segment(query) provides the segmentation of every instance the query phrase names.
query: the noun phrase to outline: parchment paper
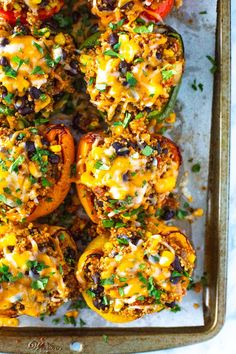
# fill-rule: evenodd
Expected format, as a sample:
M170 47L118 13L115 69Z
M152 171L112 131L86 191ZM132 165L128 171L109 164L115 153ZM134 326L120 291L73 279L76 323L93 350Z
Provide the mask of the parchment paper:
M172 136L173 140L181 147L183 158L182 175L179 182L185 182L184 172L189 171L187 188L188 192L193 198L191 205L195 208L203 208L205 213L207 202L207 186L211 122L212 110L213 76L210 71L212 64L205 56L209 55L214 58L215 48L216 13L216 0L184 0L184 6L179 10L174 12L172 16L166 21L183 36L186 58L186 68L176 108L177 120ZM79 319L82 318L86 323L85 327L164 327L187 326L203 325L202 293L197 293L190 290L181 304L181 311L176 313L165 311L145 317L128 324L116 325L107 322L91 311L86 309L81 311L77 321L79 327ZM179 224L191 238L197 253L197 266L194 275L194 280L199 280L203 274L205 219L205 215L191 224L184 222ZM65 315L65 309L69 308L69 303L60 308L56 315L44 319L44 321L23 316L19 319L21 326L55 327L51 320ZM191 166L199 161L201 165L201 173L191 173ZM196 92L191 86L195 78L198 83L203 83L203 92L199 88ZM60 327L70 327L72 326L59 324ZM196 310L194 304L200 305ZM199 14L206 11L206 14ZM190 158L194 160L189 162Z

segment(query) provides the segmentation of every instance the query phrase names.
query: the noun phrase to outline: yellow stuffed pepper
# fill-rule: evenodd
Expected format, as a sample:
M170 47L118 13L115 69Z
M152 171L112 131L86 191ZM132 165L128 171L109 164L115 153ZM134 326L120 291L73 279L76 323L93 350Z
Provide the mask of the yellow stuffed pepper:
M148 314L166 309L176 308L177 304L185 294L193 271L195 259L195 252L186 236L178 228L162 225L156 226L155 220L149 220L146 230L136 227L112 229L109 233L103 233L91 242L79 260L76 276L81 286L83 295L88 306L109 322L129 322Z

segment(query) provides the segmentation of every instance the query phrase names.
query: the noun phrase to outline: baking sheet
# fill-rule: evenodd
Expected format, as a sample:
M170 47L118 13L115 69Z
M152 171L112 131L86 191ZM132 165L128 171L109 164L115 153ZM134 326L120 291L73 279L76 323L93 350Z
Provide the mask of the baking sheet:
M212 107L213 85L213 76L210 70L212 65L206 57L208 55L214 58L215 46L216 16L216 0L194 0L185 0L183 7L168 18L167 22L183 36L186 58L186 68L176 108L177 120L171 135L172 139L180 146L183 157L183 164L179 184L184 194L193 197L191 207L204 209L204 216L198 219L192 224L186 222L179 222L179 226L190 236L197 253L197 265L194 275L194 281L199 280L203 274L205 219L207 204L207 186L208 174ZM202 294L190 290L181 304L181 311L176 313L167 311L147 316L131 323L119 325L108 323L90 310L85 309L81 310L77 322L81 319L86 322L85 327L170 327L197 326L204 325L202 301ZM43 321L25 316L20 317L20 326L47 327L54 327L53 318L61 318L69 307L69 303L60 308L55 316L46 317ZM191 166L199 161L201 165L201 173L191 173ZM203 92L199 88L196 92L191 87L195 78L197 83L203 84ZM72 325L59 324L56 327L71 327ZM194 304L198 304L198 308L194 308ZM207 12L202 14L199 12Z

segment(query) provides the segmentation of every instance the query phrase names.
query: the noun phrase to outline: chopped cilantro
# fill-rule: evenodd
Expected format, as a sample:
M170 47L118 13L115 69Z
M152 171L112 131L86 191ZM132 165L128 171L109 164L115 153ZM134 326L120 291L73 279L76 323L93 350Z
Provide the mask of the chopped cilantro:
M113 285L114 283L114 279L115 275L112 275L111 277L104 279L103 279L100 281L101 285Z
M120 59L121 60L124 58L118 53L113 50L106 50L103 54L111 57L115 57Z
M176 74L176 71L172 69L168 70L167 70L163 68L161 71L162 77L164 81L167 81L168 80Z
M41 67L40 66L36 66L32 71L31 74L38 75L44 75L45 73Z
M109 337L108 336L104 334L105 335L102 335L103 340L105 343L109 343L108 342Z
M180 209L179 208L176 212L176 215L177 219L182 220L188 215L188 212L184 210Z
M119 287L118 289L119 295L123 297L125 295L124 290L124 288L123 287Z
M12 102L12 100L14 96L14 94L10 93L9 93L4 97L4 101L8 103L9 104L13 103Z
M99 160L95 162L94 167L95 169L102 170L109 170L109 166L108 166L104 164L103 163L101 160Z
M153 153L154 149L153 151L153 148L147 145L146 145L144 149L141 150L142 154L148 157L149 156Z
M211 73L214 74L216 72L217 68L216 60L212 57L208 55L205 57L211 62L212 66L210 70Z
M88 295L92 298L94 298L96 296L94 292L90 289L89 289L86 291Z
M120 20L116 23L109 23L108 27L113 30L115 30L123 25L123 24L125 20L126 19L122 19Z
M10 67L11 66L5 66L7 67L3 67L3 70L6 76L13 78L16 78L17 76L17 71Z
M86 323L81 317L80 319L80 327L84 327L86 324Z
M123 236L121 235L120 234L117 238L118 243L121 245L129 245L129 240Z
M41 270L45 269L49 267L42 261L43 262L39 262L36 260L30 261L32 260L28 260L26 263L27 267L31 270L32 269L37 271L38 272L43 271Z
M43 277L36 280L33 280L31 284L31 288L35 289L36 290L44 290L46 287L48 283L49 277Z
M191 169L192 171L192 172L196 173L200 172L201 167L200 163L197 163L193 165Z
M63 317L64 324L71 324L75 326L76 326L76 320L73 316L69 316L65 315Z
M125 117L123 122L123 126L125 129L128 125L131 118L131 114L127 112L125 115Z
M18 167L24 162L25 158L22 154L21 156L20 156L13 162L9 168L9 171L10 173L15 172L17 173L18 171Z
M174 313L181 311L181 309L179 305L177 303L172 309L171 307L171 312L175 312Z
M135 86L137 83L137 81L133 75L133 73L129 72L127 72L126 75L126 79L130 87L135 87Z
M154 24L152 23L146 26L144 25L135 27L134 30L135 33L141 34L152 33L154 28Z
M44 52L44 50L42 46L37 43L38 42L33 41L33 44L42 55Z
M114 227L114 221L112 220L107 219L103 219L102 221L103 227L108 228Z

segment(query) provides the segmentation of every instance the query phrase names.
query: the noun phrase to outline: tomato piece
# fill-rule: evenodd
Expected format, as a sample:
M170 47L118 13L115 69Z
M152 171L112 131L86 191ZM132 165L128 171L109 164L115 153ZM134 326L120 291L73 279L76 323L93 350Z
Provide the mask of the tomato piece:
M38 17L41 20L45 20L51 17L60 11L64 4L64 0L59 0L57 5L56 5L49 10L43 9L39 10Z
M17 18L16 14L12 11L5 11L2 9L0 9L0 18L2 17L6 22L12 25L16 24Z
M154 3L150 6L150 10L148 9L144 11L142 15L149 20L155 21L155 22L160 20L161 18L165 18L170 12L172 9L174 5L174 0L164 0L160 2L162 3L157 4L156 5L154 0Z

